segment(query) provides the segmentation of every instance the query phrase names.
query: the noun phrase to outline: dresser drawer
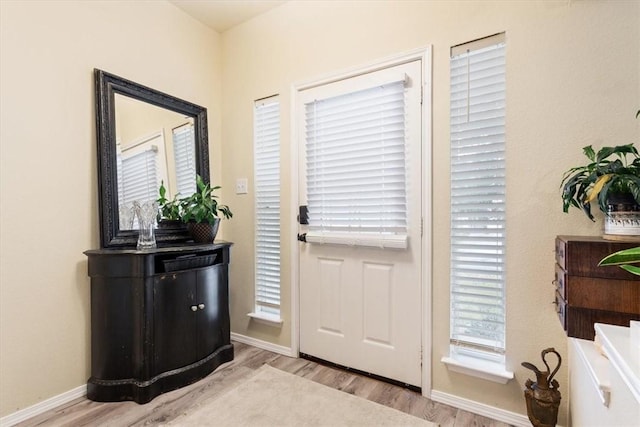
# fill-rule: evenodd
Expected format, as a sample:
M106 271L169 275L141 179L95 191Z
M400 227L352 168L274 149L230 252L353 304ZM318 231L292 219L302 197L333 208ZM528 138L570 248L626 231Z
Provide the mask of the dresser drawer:
M599 267L598 263L606 256L617 251L637 247L640 243L610 241L597 237L575 236L558 236L555 243L556 251L556 263L570 276L575 276L596 277L606 279L618 279L636 281L640 281L640 277L634 275L616 266Z
M596 278L573 276L567 276L564 283L565 289L564 297L566 301L571 307L584 308L640 315L640 283L634 281Z
M566 271L566 259L567 241L559 236L555 241L555 257L557 265L562 269Z
M567 277L565 272L560 265L556 264L555 267L555 278L554 282L556 289L556 291L560 294L563 299L566 299L566 291L565 293L566 285L565 287Z
M555 300L554 302L556 309L557 314L563 329L563 330L567 331L566 312L566 303L560 294L557 291L555 294Z
M593 340L595 335L595 331L594 327L595 323L599 323L622 326L628 326L631 320L640 320L640 315L601 310L597 310L585 308L574 307L569 303L565 309L565 315L564 324L566 328L567 335L571 337Z

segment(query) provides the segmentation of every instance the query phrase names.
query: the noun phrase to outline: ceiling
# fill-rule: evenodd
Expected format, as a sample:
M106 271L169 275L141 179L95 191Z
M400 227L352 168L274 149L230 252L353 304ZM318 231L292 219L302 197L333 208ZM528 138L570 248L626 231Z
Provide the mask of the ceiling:
M230 28L278 6L286 2L284 1L258 0L168 0L173 4L204 24L220 33L224 32Z

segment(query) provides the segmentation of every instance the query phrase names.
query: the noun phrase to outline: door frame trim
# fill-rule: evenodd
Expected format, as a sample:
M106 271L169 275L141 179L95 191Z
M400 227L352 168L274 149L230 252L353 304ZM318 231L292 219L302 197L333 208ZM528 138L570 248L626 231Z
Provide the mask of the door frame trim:
M299 200L299 154L297 116L297 101L299 94L303 90L418 60L422 62L422 78L421 141L422 153L421 158L422 194L422 236L421 285L422 299L421 316L422 320L421 335L421 357L422 395L430 399L431 394L432 296L432 143L432 45L389 57L367 64L291 85L290 132L290 155L291 199L290 212L291 218L289 234L291 243L290 261L291 293L291 351L298 357L300 353L299 278L300 268L297 236L298 232L297 220Z

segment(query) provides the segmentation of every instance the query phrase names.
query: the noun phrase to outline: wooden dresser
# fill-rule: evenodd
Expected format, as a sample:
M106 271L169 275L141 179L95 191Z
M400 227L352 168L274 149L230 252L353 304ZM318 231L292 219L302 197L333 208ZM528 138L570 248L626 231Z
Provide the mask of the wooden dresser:
M568 336L590 340L594 339L594 323L600 323L629 326L629 320L640 320L640 276L635 276L616 266L599 267L598 262L607 255L620 250L640 246L640 243L621 242L605 240L600 237L580 236L557 236L555 247L556 256L555 277L555 302L560 321Z
M114 401L131 400L145 404L161 393L190 384L206 376L223 363L233 360L234 350L230 338L230 328L228 286L228 268L231 244L226 242L202 245L192 244L141 251L130 249L103 249L86 251L91 282L91 376L87 383L87 398L97 401Z

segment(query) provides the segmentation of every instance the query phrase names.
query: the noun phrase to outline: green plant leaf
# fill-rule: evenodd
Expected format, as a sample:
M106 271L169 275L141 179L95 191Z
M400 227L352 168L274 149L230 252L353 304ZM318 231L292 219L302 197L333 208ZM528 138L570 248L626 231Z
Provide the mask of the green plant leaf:
M614 177L605 184L601 190L598 195L598 206L602 212L607 212L608 195L610 190L618 178L614 176Z
M640 267L633 266L629 265L622 265L619 267L627 271L632 274L640 276Z
M633 154L638 155L637 149L631 144L626 144L613 147L602 147L598 152L596 156L596 161L598 164L613 154L615 154L622 158L623 158L625 154Z
M631 177L630 180L629 185L629 189L634 198L636 202L636 203L640 205L640 178L636 177Z
M595 161L595 152L592 146L590 144L589 146L583 147L583 152L591 161Z
M600 261L598 265L601 266L618 265L634 263L640 263L640 246L616 252L607 256Z

